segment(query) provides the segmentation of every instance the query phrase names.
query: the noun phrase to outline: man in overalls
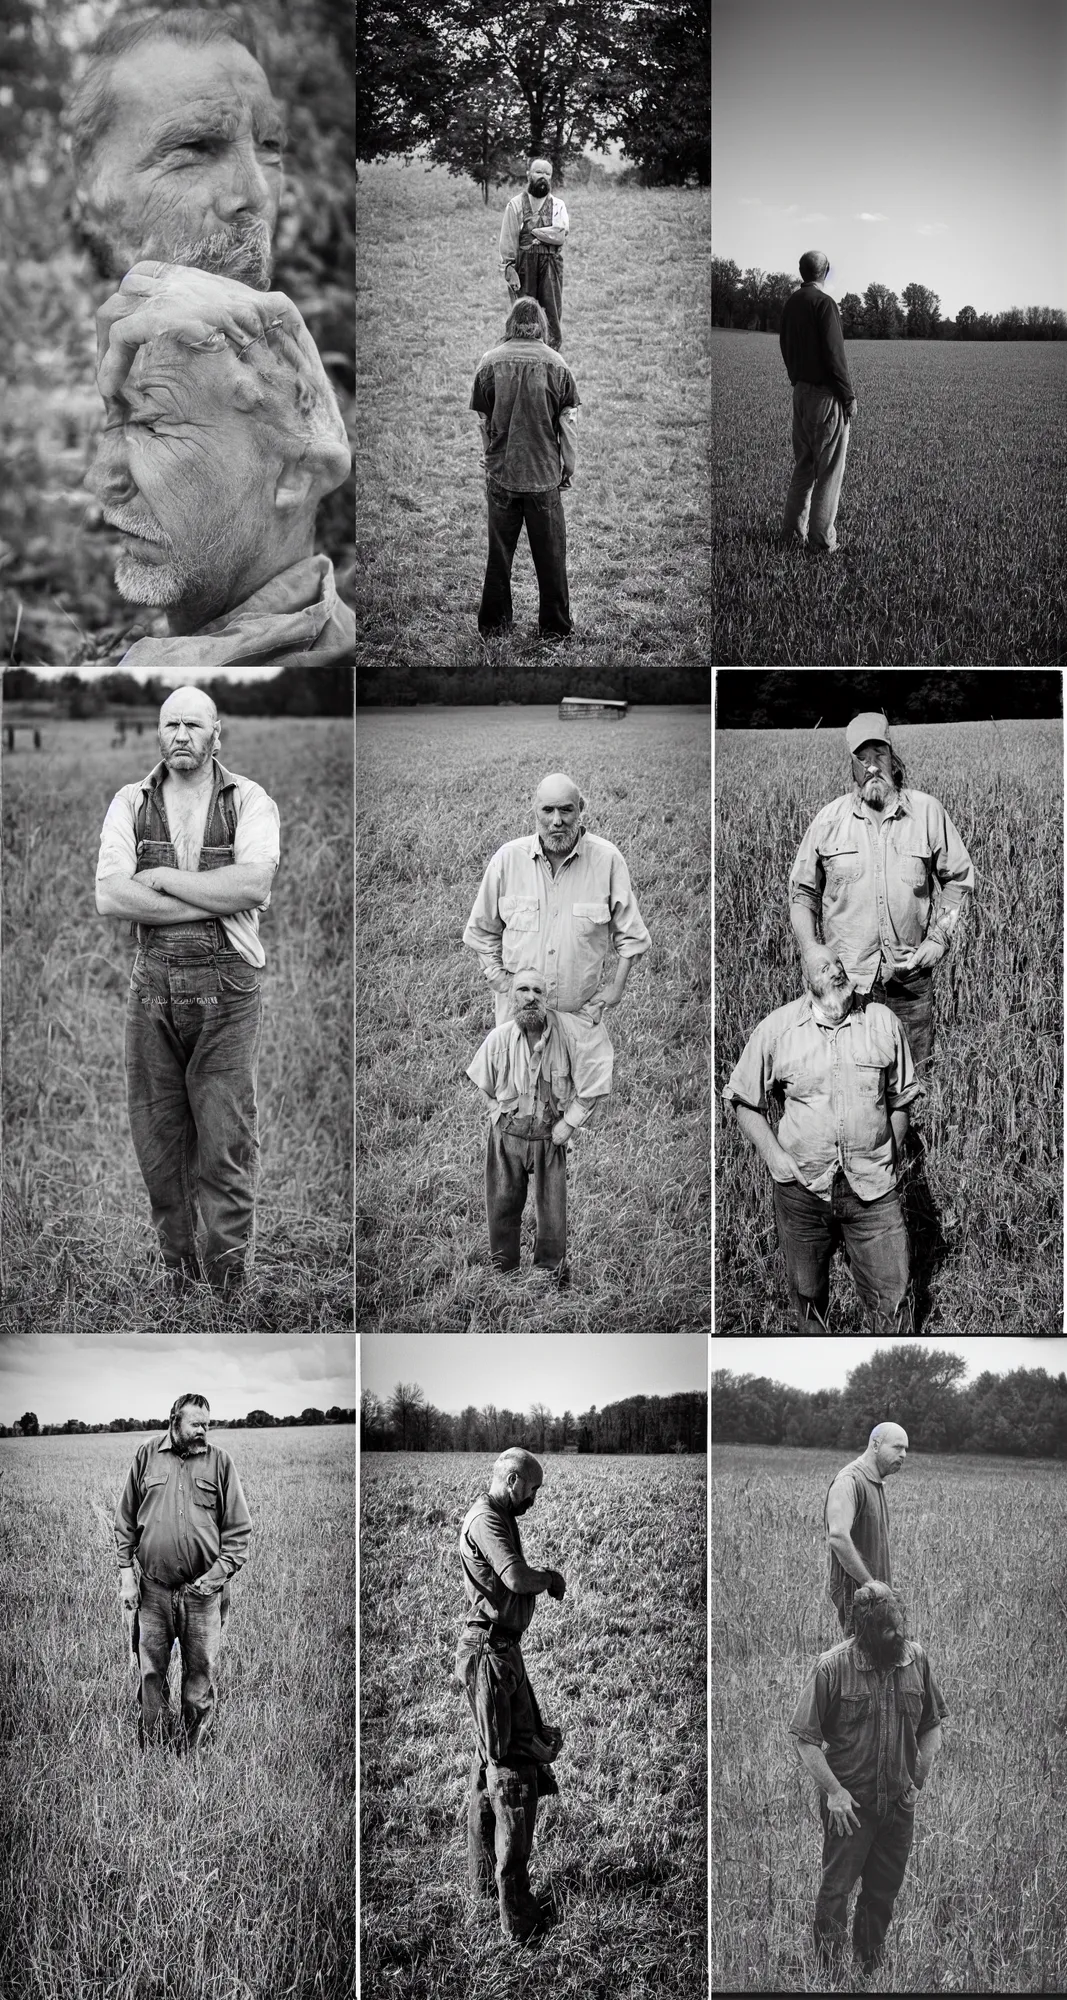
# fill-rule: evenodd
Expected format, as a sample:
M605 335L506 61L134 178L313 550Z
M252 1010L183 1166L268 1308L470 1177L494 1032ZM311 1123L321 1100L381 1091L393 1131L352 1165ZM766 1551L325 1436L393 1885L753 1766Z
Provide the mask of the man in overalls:
M127 1005L125 1055L130 1128L165 1266L180 1292L203 1276L224 1297L240 1289L248 1275L253 1244L258 1149L256 1083L261 1031L260 975L266 959L259 937L259 910L267 907L279 856L278 808L257 783L225 770L215 755L222 734L215 705L201 690L186 686L169 695L159 714L161 760L143 781L122 787L111 802L103 825L96 879L96 908L101 915L130 920L138 942ZM202 1257L196 1235L201 1220L205 1234Z
M551 195L551 162L538 158L529 162L527 187L507 203L502 224L499 247L503 275L512 295L529 295L538 301L545 313L549 328L548 343L555 351L561 348L561 319L563 276L563 247L570 229L566 205Z

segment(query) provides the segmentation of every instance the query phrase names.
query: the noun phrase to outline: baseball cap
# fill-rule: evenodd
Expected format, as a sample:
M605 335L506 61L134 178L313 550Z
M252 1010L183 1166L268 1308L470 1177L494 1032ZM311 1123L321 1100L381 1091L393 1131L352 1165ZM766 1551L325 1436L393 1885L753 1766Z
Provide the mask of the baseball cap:
M876 741L890 744L889 727L886 716L880 712L865 712L856 716L846 727L846 740L850 753L854 755L862 744L869 741Z

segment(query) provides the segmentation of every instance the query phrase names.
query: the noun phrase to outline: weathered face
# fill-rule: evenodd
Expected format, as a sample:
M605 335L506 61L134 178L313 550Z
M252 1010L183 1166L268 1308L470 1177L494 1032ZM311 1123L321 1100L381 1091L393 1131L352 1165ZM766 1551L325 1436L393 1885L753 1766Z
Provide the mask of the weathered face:
M513 979L511 994L511 1015L524 1027L539 1029L543 1026L547 1017L546 989L544 980L532 972L521 972Z
M179 1444L185 1448L195 1450L205 1446L210 1426L210 1414L205 1407L193 1404L183 1406L174 1424L174 1430Z
M170 698L161 709L158 736L161 754L170 771L189 777L209 763L219 739L219 730L212 704L207 697L194 691L185 691Z
M540 1478L524 1479L520 1474L514 1474L509 1481L509 1487L512 1497L513 1512L517 1515L523 1515L533 1506L542 1482Z
M879 1473L882 1478L898 1473L905 1465L909 1448L906 1433L900 1431L895 1438L880 1441L874 1450Z
M535 801L535 818L545 850L556 855L565 855L571 851L578 840L580 828L580 806L578 797L572 792L559 786L549 786L538 791Z
M825 950L810 958L808 965L808 984L823 1011L835 1019L842 1019L850 1008L855 990L854 983L849 979L841 959Z
M100 264L118 278L140 260L150 258L192 265L234 276L260 289L268 288L271 270L271 244L281 192L284 119L259 64L239 43L219 42L199 49L164 37L133 48L116 61L109 80L117 111L94 156L83 189L83 222Z
M528 174L528 185L531 193L541 198L548 193L551 182L551 163L543 159L537 159L530 163Z
M862 745L852 759L853 781L860 787L861 797L876 810L881 810L893 789L892 766L892 754L888 743L871 741Z

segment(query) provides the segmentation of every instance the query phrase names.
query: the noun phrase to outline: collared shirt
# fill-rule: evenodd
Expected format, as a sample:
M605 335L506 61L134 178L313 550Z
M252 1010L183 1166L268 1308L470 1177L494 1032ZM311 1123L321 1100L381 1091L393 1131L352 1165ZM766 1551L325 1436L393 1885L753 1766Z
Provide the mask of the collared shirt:
M332 562L323 554L306 557L282 571L238 605L193 634L141 638L122 656L119 664L124 670L142 666L156 672L184 671L197 682L223 666L265 664L273 666L355 664L355 615L337 596Z
M541 972L546 982L546 1006L553 1012L577 1013L599 988L609 943L620 958L637 957L648 951L651 941L638 909L625 860L613 843L582 831L575 846L553 875L538 834L506 843L489 862L463 934L463 943L478 954L490 984L499 990L503 977L528 964Z
M256 782L228 771L217 759L212 759L215 772L224 787L232 787L237 817L234 841L234 865L253 865L277 870L280 858L280 826L277 805ZM160 761L144 780L122 787L109 804L102 829L96 875L97 887L105 877L117 875L133 880L137 865L136 818L141 795L161 787L167 774L166 762ZM218 916L230 943L250 964L263 968L266 956L259 938L259 911L269 907L270 892L256 908ZM210 801L205 798L205 819Z
M880 1671L861 1653L855 1640L848 1640L822 1653L800 1696L788 1730L800 1742L825 1747L825 1758L838 1784L849 1791L856 1803L883 1814L914 1781L919 1739L941 1724L949 1712L921 1644L905 1642L903 1665Z
M871 1577L892 1585L889 1539L889 1524L884 1482L858 1458L841 1469L828 1488L824 1508L824 1528L828 1535L828 1506L830 1494L837 1488L847 1497L851 1518L848 1530L851 1539ZM860 1585L842 1566L831 1548L829 1587L834 1600L849 1603Z
M497 1625L518 1636L528 1627L536 1607L536 1595L516 1592L510 1585L516 1580L515 1564L525 1564L516 1516L487 1493L482 1495L464 1517L459 1539L459 1554L463 1570L467 1624Z
M505 208L499 242L501 269L506 273L508 266L515 263L518 251L523 216L524 190L510 199ZM569 218L565 203L549 194L539 200L529 197L533 213L533 226L560 228L569 233Z
M829 1201L835 1172L840 1168L860 1200L871 1201L890 1192L897 1183L890 1113L911 1103L924 1089L916 1079L909 1045L897 1018L881 1003L854 1004L846 1018L833 1028L820 1025L813 1016L810 994L767 1015L752 1034L723 1092L724 1099L765 1114L772 1091L785 1105L777 1133L779 1145L797 1161L809 1191Z
M479 363L469 407L488 420L489 440L485 458L486 472L495 484L517 493L558 489L561 473L559 433L562 414L581 405L573 375L561 356L539 339L508 339L487 352Z
M141 1444L135 1454L115 1516L116 1548L120 1567L130 1566L135 1554L143 1571L154 1581L171 1590L211 1573L211 1580L222 1582L242 1567L247 1557L252 1526L239 1475L228 1453L212 1443L184 1457L177 1452L169 1432Z
M850 978L862 993L893 976L897 965L928 936L947 945L975 885L972 861L955 827L936 798L907 788L897 792L879 817L863 804L857 787L821 808L805 834L790 875L790 902L803 902L821 917L823 939L828 949L840 955ZM932 897L938 884L942 892L931 922Z
M573 1127L584 1123L595 1099L609 1094L613 1067L613 1050L606 1034L580 1018L550 1013L546 1028L531 1050L524 1028L515 1019L492 1029L465 1074L495 1101L489 1113L494 1125L504 1116L509 1124L529 1118L532 1133L549 1128L562 1113Z

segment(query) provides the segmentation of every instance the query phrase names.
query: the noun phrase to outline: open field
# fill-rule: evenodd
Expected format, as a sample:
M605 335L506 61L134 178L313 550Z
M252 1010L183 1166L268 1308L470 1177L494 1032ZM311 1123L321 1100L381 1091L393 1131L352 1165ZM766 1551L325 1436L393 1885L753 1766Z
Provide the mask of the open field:
M792 466L790 388L776 337L717 330L713 337L714 453L712 577L715 606L710 658L719 665L1058 665L1067 660L1067 600L1061 530L1062 496L1067 467L1067 345L1060 343L848 342L846 351L857 395L838 523L841 554L824 561L777 545Z
M927 1142L926 1172L947 1250L930 1287L929 1334L1012 1332L1039 1334L1063 1331L1062 1002L1062 729L1055 720L900 727L892 732L913 786L938 796L971 853L976 875L976 898L949 954L935 970L936 1055L917 1123ZM758 1020L804 990L799 955L788 918L788 876L803 834L820 806L849 788L848 758L839 732L729 731L716 737L716 1088L720 1092ZM784 1332L789 1318L783 1261L777 1246L769 1175L719 1100L717 1143L716 1329L721 1333ZM854 1287L837 1258L829 1308L832 1332L863 1330Z
M708 712L698 708L635 710L620 724L560 724L553 708L503 708L359 714L357 725L358 859L357 1105L361 1250L356 1280L360 1329L396 1332L706 1332L710 1323L708 1156ZM559 767L568 771L587 797L586 825L621 848L652 940L610 1022L617 1056L612 1097L603 1125L571 1144L568 1169L569 1289L531 1302L490 1265L484 1206L485 1111L464 1071L495 1019L480 964L460 941L485 865L502 842L533 830L532 795L540 776ZM522 1250L528 1267L533 1226L528 1202Z
M114 1538L92 1509L111 1517L141 1433L0 1441L2 1512L3 1861L0 1865L0 1991L29 2000L313 2000L354 1995L354 1541L352 1524L356 1432L344 1429L218 1432L216 1440L238 1466L254 1525L250 1557L235 1581L222 1651L216 1724L196 1765L160 1753L144 1757L136 1743L137 1685L118 1599Z
M912 1453L890 1497L893 1576L906 1601L909 1635L925 1645L949 1710L938 1760L917 1808L915 1840L887 1942L886 1966L865 1987L872 1992L1059 1992L1067 1979L1067 1893L1062 1862L1067 1836L1067 1750L1062 1679L1063 1541L1067 1523L1067 1468L1054 1462ZM713 1992L825 1992L828 1975L816 1969L810 1931L822 1854L816 1787L798 1765L787 1725L818 1654L841 1637L829 1598L822 1509L827 1486L851 1453L718 1445L712 1451L712 1604Z
M202 1286L197 1297L176 1303L155 1267L156 1241L127 1123L123 1050L126 996L135 947L124 924L96 916L93 888L101 824L115 790L147 772L159 756L153 730L113 749L107 721L44 723L41 752L20 748L4 758L3 938L4 1092L4 1315L8 1330L70 1333L121 1330L339 1331L351 1327L352 725L307 719L224 721L221 761L261 783L280 807L282 860L262 934L267 958L259 1084L261 1163L255 1283L241 1302L221 1308Z
M473 1742L467 1699L451 1677L464 1604L456 1541L462 1517L489 1480L491 1454L361 1456L361 1873L363 2000L624 2000L697 2000L706 1991L705 1658L705 1462L700 1458L545 1457L545 1485L522 1530L527 1560L561 1568L568 1586L562 1605L541 1597L523 1649L545 1720L564 1730L557 1798L540 1801L531 1872L534 1893L551 1899L556 1919L537 1945L505 1943L494 1903L477 1904L466 1887L466 1797Z
M357 540L362 569L357 660L363 698L394 699L401 686L417 690L419 670L429 661L464 680L500 665L551 676L523 698L549 700L556 692L560 656L538 646L535 578L524 534L515 558L515 630L484 649L476 625L487 545L479 424L468 406L478 361L502 336L508 297L499 269L498 239L509 188L494 190L487 208L476 185L436 169L390 162L360 168L358 241ZM700 698L707 671L707 388L710 249L707 194L677 189L617 190L567 185L562 191L572 226L564 256L563 355L575 374L580 399L578 471L565 500L572 617L581 642L577 656L588 691L625 694L629 670L684 674L692 686L667 688L667 698Z

